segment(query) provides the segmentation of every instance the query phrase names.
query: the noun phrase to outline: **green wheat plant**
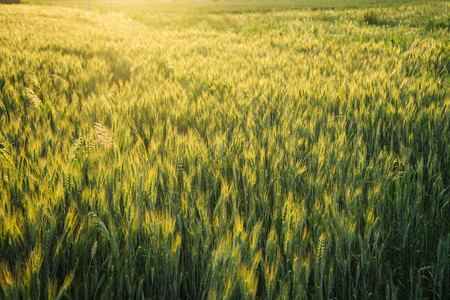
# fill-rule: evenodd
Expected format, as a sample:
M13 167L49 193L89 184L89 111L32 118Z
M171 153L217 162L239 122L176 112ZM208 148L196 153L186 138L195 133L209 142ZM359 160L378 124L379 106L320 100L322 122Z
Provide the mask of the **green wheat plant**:
M86 2L55 1L52 6L33 0L21 5L0 5L0 236L0 299L446 299L450 297L450 204L450 39L448 21L450 6L446 1L409 2L401 1L338 1L181 3L93 1L89 10Z

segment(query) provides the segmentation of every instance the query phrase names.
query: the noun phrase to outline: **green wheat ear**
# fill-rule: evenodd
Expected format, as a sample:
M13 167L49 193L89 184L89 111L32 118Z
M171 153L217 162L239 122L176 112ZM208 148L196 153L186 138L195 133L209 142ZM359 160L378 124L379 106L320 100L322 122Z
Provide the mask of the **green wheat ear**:
M10 152L10 145L0 132L0 158L9 163L11 165L9 166L14 166L12 158ZM3 179L8 178L7 174L4 174L4 175Z
M34 110L38 110L41 106L42 101L41 100L35 93L32 89L28 88L25 88L25 96L28 101L28 104L30 108Z

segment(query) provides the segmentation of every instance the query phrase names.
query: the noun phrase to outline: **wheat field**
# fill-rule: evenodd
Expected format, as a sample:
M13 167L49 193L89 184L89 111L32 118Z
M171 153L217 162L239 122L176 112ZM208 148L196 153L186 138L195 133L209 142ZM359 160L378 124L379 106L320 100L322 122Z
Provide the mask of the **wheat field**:
M450 3L446 1L408 2L368 1L332 1L216 3L176 3L113 1L30 1L17 5L0 5L0 299L418 299L448 299L450 295L450 75Z

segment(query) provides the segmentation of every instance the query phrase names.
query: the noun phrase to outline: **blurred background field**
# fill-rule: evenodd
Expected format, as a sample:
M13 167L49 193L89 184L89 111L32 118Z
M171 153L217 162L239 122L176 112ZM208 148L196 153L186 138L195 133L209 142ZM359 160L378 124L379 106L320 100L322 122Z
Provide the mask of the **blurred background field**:
M364 0L311 0L289 1L269 1L265 0L259 1L255 0L251 1L194 1L184 0L172 1L118 0L22 0L22 3L36 5L66 7L85 9L91 9L103 12L110 11L134 13L142 14L157 13L181 12L186 13L232 13L237 14L254 12L267 13L277 11L296 10L300 9L307 10L318 10L364 9L384 7L397 7L405 5L432 4L442 6L444 1L438 0Z

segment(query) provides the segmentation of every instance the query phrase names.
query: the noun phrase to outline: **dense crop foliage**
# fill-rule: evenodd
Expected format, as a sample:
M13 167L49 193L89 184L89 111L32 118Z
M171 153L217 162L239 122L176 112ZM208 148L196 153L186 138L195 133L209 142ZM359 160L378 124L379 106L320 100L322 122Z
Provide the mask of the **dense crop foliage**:
M384 298L449 298L450 212L450 88L449 2L435 2L427 4L365 9L311 10L236 13L209 12L190 6L190 14L158 11L98 12L64 8L29 6L0 6L0 227L0 298L49 299L65 297L92 299L176 298L359 299Z

